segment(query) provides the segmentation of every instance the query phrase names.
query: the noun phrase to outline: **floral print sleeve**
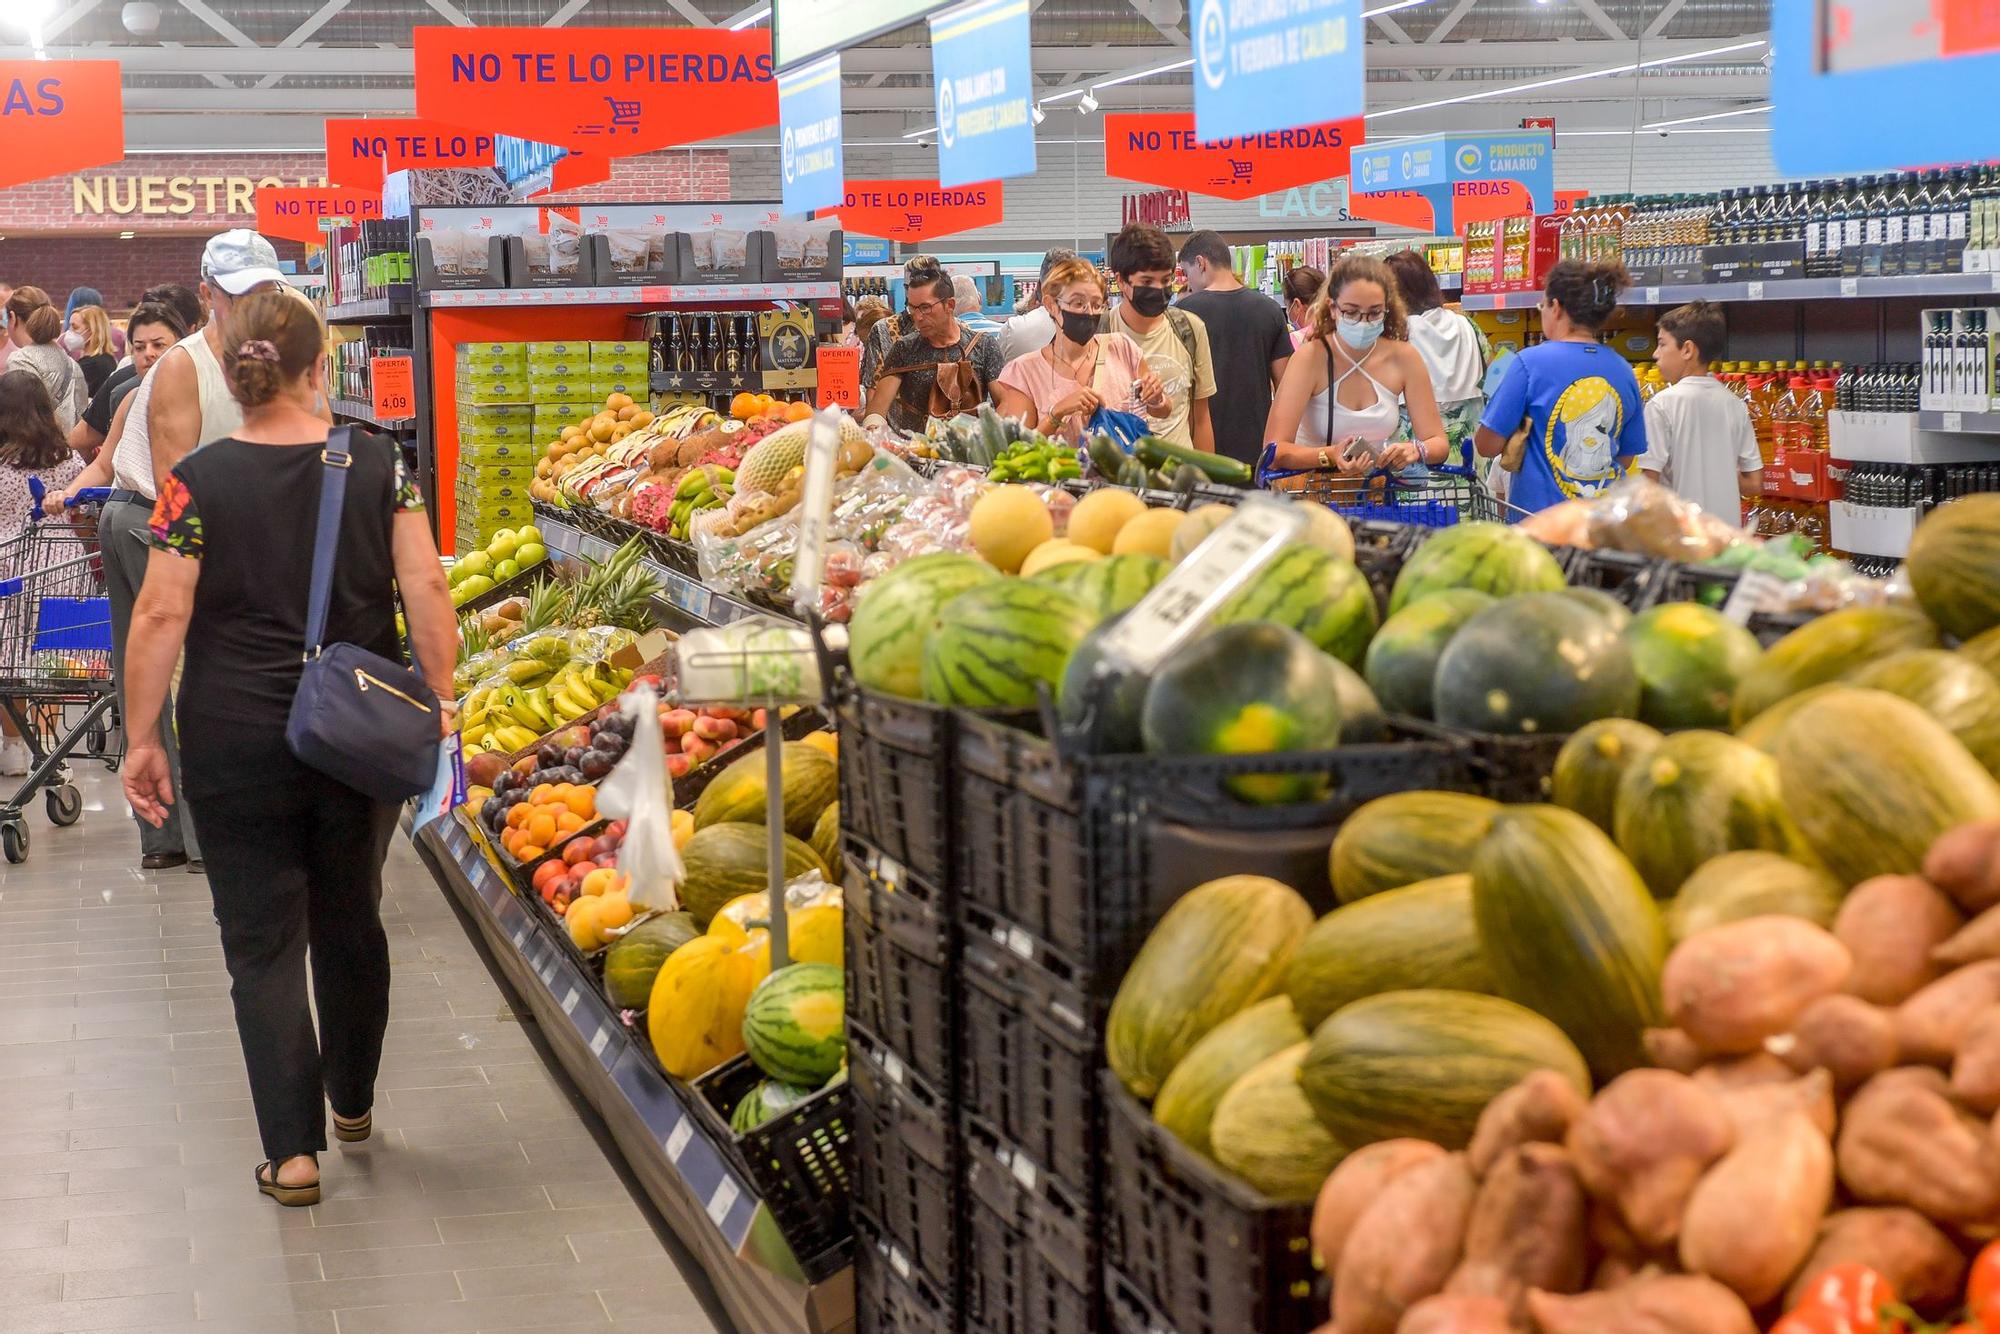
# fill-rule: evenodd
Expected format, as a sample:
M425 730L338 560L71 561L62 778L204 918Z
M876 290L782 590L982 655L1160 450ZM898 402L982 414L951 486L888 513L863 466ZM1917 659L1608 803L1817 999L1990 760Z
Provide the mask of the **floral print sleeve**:
M424 499L415 478L410 475L399 445L396 449L393 501L392 509L396 512L414 511L420 512L425 509Z
M170 473L161 489L149 523L149 546L185 558L198 559L203 555L204 544L201 520L192 496L178 472Z

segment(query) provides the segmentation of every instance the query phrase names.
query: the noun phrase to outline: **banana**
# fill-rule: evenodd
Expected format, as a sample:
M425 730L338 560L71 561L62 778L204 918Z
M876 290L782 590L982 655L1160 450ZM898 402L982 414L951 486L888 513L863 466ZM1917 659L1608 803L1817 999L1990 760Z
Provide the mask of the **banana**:
M558 725L546 688L538 685L525 691L526 700L543 725L541 732L553 731Z
M577 718L594 711L599 706L594 699L587 702L566 686L561 692L552 695L552 701L565 715L563 719L565 723L573 721Z

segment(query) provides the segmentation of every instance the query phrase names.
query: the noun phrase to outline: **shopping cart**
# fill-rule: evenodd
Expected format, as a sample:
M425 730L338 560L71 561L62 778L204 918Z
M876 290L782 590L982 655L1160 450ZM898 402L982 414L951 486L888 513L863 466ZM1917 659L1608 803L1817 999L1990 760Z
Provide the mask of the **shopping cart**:
M0 808L0 848L8 863L21 864L29 853L29 835L23 809L41 790L50 822L60 827L76 823L82 812L81 794L71 780L67 759L79 749L115 770L123 753L109 744L113 707L111 616L96 533L96 509L110 494L104 490L83 490L62 518L42 519L43 484L31 477L29 487L34 506L28 527L17 537L0 542L0 709L31 750L31 770L17 791Z
M1324 503L1351 521L1372 520L1428 527L1448 527L1465 520L1500 521L1508 507L1494 497L1471 467L1449 464L1429 464L1425 474L1412 476L1380 470L1364 474L1346 474L1331 470L1279 470L1271 467L1276 446L1267 445L1254 472L1257 486Z

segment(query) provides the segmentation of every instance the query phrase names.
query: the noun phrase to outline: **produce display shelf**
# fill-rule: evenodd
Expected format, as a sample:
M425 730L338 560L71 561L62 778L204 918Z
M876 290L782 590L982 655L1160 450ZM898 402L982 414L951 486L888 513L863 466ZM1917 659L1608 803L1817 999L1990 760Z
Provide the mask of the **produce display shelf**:
M709 625L723 625L752 615L769 615L768 611L706 586L698 579L646 556L639 562L663 583L661 598L682 614ZM617 549L618 543L544 516L538 516L537 524L550 551L597 563Z
M738 1328L765 1331L838 1331L852 1325L854 1298L852 1268L843 1269L819 1284L808 1284L768 1210L679 1092L640 1051L598 991L596 983L539 924L459 818L450 814L416 831L404 826L432 874L476 924L511 988L521 997L566 1072L603 1118L629 1167L679 1239L699 1261Z
M1958 273L1883 277L1806 278L1782 280L1634 287L1626 292L1626 304L1633 306L1670 306L1701 299L1718 302L1831 300L1849 298L1926 297L2000 293L2000 273ZM1467 293L1459 299L1463 310L1531 309L1540 302L1540 291L1503 293Z
M393 284L387 289L386 294L327 307L324 313L328 324L357 323L372 320L408 319L412 310L411 284Z
M2000 413L1992 412L1924 410L1917 414L1919 429L1951 433L2000 435Z
M415 418L384 420L375 417L372 404L364 400L342 399L332 399L328 405L335 416L360 422L382 430L395 431L414 429Z
M782 282L737 284L600 287L560 287L521 289L437 289L424 292L423 301L430 308L470 307L600 305L664 305L700 302L764 300L801 300L840 297L842 288L838 282Z

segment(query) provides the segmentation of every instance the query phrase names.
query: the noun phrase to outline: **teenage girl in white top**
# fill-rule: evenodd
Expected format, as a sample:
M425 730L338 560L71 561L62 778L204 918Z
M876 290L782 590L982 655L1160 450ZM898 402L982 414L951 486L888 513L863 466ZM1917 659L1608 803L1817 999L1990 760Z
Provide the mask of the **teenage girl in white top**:
M1405 313L1391 274L1381 260L1352 254L1336 263L1311 311L1312 331L1290 363L1267 421L1266 439L1276 443L1270 467L1280 470L1329 469L1353 475L1446 461L1447 444L1430 377L1420 353L1408 342ZM1399 427L1399 405L1407 407L1414 439L1388 443Z

